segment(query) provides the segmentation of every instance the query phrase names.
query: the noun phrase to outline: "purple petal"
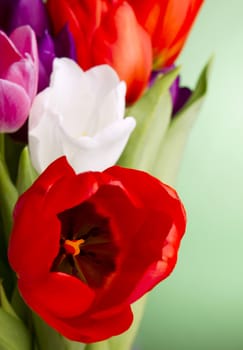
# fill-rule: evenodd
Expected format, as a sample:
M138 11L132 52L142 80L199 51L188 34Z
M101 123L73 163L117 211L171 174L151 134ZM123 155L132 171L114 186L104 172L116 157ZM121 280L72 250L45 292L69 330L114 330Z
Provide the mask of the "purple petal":
M52 70L52 64L55 57L67 57L76 60L76 53L75 44L72 36L66 25L62 29L59 33L57 37L53 39L46 30L43 36L38 40L39 60L39 80L38 91L41 91L49 85L50 77Z
M0 29L4 30L5 32L9 33L10 30L9 27L10 20L15 7L18 0L0 0Z
M67 25L65 25L54 40L55 46L56 57L65 57L70 58L76 61L77 60L76 49L74 39L70 31L69 30Z
M170 88L170 92L172 100L172 105L174 106L177 100L179 89L180 79L179 75L172 84Z
M47 31L45 31L43 35L40 39L38 43L39 61L39 76L38 91L41 91L49 85L50 75L52 71L52 64L55 57L55 50L53 41L51 37Z
M15 5L12 9L12 15L9 19L9 29L12 30L20 26L25 25L30 25L35 32L38 37L41 36L48 27L48 19L45 6L42 0L19 0L15 1Z
M189 88L185 87L181 87L183 88L179 88L176 99L174 102L173 107L173 113L171 114L175 115L186 103L189 99L192 93L192 92Z
M18 85L8 81L0 79L0 132L13 132L19 129L24 123L28 116L29 111L31 103L30 98L22 87Z

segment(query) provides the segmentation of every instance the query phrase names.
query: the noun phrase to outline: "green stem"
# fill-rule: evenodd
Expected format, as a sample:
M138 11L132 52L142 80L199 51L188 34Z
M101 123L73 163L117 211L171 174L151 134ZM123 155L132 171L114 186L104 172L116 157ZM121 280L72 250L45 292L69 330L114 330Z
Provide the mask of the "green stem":
M9 174L5 163L3 158L1 154L0 155L0 192L1 204L0 208L4 230L4 231L6 242L8 242L10 231L11 233L12 223L12 217L13 209L17 200L18 196L18 193L9 176Z
M44 322L39 316L34 313L32 313L32 319L36 336L36 340L38 345L39 350L84 350L86 345L86 344L81 343L69 340L63 336Z
M85 350L110 350L110 349L108 341L104 341L100 342L89 344L85 347Z
M5 141L4 134L2 133L0 133L0 153L2 156L4 160L5 157Z

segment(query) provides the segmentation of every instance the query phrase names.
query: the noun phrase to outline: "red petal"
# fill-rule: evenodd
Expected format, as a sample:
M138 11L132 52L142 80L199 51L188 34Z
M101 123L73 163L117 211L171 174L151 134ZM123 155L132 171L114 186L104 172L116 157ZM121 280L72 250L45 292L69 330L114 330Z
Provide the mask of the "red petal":
M148 34L137 21L136 17L130 5L126 2L122 2L117 6L110 6L110 8L106 15L104 15L100 26L95 32L93 38L91 50L92 54L92 65L102 64L105 63L111 65L117 72L121 80L125 80L127 84L127 102L130 103L134 102L142 93L146 86L150 75L152 64L152 53L151 42Z
M76 175L67 162L65 157L61 157L50 165L35 182L30 189L25 192L19 199L15 207L14 214L14 223L9 245L9 260L11 265L18 275L30 279L38 279L42 275L48 273L57 254L59 249L60 231L60 223L55 215L49 215L48 206L45 206L45 200L48 193L54 184L64 177L71 179Z
M59 318L44 309L44 308L35 303L35 311L50 325L64 336L72 340L87 343L91 343L101 341L122 333L129 328L133 320L133 316L129 305L119 305L119 307L110 309L101 314L95 313L95 309L74 318Z
M69 275L62 273L51 273L46 276L46 278L35 283L28 283L20 278L18 285L21 293L29 306L41 315L50 314L55 315L56 318L68 318L78 316L88 310L93 302L95 294L89 287L78 279Z
M108 292L109 294L105 303L110 299L113 303L117 298L117 294L124 297L126 293L131 292L130 301L134 301L141 296L169 274L173 269L175 265L180 241L185 231L186 218L183 206L174 190L160 182L148 174L134 170L114 167L105 171L117 178L118 178L131 195L138 196L144 206L144 210L139 211L144 223L138 231L128 231L127 245L123 243L121 250L126 256L112 283ZM130 216L126 217L126 212L122 213L119 211L118 215L111 215L119 220L119 215L124 220L123 226L118 225L118 229L125 226L129 227L131 221ZM140 279L145 282L140 284ZM140 285L136 288L136 282ZM132 294L132 288L136 289ZM120 289L119 285L125 286ZM134 221L138 220L135 217Z

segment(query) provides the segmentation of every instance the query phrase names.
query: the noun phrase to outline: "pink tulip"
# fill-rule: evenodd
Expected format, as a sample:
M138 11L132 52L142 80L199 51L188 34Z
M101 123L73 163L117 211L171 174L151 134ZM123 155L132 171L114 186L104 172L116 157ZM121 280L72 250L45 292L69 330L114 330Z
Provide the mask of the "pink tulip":
M0 31L0 107L0 132L14 132L20 128L27 119L32 102L37 92L38 74L38 57L36 40L34 32L29 26L22 26L14 30L9 37L4 32Z

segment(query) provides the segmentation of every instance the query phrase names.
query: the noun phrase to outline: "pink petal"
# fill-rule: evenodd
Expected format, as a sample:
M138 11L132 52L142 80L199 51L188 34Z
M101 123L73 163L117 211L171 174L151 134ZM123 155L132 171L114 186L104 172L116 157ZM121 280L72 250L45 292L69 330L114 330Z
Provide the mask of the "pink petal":
M11 65L6 73L5 79L9 81L13 82L23 87L28 95L29 95L31 102L36 94L37 88L37 73L36 68L31 58L29 57L30 58L23 59Z
M27 118L30 109L31 103L30 99L23 87L20 86L12 82L5 80L0 79L0 132L14 132L20 128L24 123Z
M0 78L5 78L5 73L9 66L16 62L22 58L20 53L17 49L12 42L4 32L0 31L0 53L1 51L0 60Z
M38 53L36 37L34 32L30 26L21 26L16 29L11 33L10 38L12 40L16 47L26 60L28 60L32 65L31 69L32 73L30 77L26 76L25 78L23 86L27 86L27 92L30 96L31 100L33 99L37 91L38 77Z
M36 37L34 31L32 30L30 26L26 25L27 26L21 26L16 29L11 33L10 38L16 47L22 55L24 57L25 53L29 53L31 57L34 62L38 62L38 52L37 48Z

